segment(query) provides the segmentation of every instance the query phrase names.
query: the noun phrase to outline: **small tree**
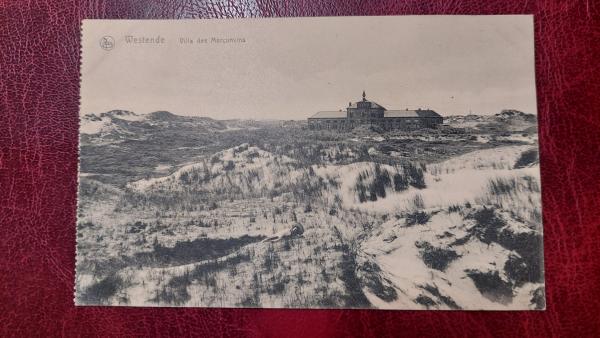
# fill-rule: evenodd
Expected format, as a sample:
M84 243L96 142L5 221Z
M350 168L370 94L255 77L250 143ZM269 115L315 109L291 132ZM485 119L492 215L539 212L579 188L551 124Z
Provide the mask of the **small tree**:
M394 190L398 192L406 190L408 187L409 183L405 176L402 175L398 173L397 173L393 176Z

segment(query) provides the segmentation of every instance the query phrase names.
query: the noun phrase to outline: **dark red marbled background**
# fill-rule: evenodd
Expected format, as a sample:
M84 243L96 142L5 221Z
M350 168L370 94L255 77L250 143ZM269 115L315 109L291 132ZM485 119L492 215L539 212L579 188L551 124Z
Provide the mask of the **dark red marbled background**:
M0 336L108 336L119 335L152 336L202 335L207 336L330 336L353 335L377 337L392 335L471 336L591 336L600 334L600 103L599 3L595 1L486 1L482 0L332 1L221 0L203 1L193 0L143 1L111 0L79 1L39 0L23 1L0 0ZM548 309L544 312L467 312L320 310L187 309L73 307L76 185L77 180L79 25L82 18L192 18L255 16L399 15L414 14L510 14L535 13L537 85L540 128L544 216L547 296Z

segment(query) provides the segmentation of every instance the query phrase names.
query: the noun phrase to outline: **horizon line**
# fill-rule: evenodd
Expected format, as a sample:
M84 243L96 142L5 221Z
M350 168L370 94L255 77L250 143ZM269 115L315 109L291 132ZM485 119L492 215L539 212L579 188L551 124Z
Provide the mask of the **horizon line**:
M82 114L80 111L80 117L84 117L88 115L98 115L105 114L117 111L132 113L138 116L149 115L155 113L165 112L180 117L187 117L210 118L216 120L244 120L267 121L305 121L313 115L307 115L306 118L298 119L294 118L286 119L279 119L267 118L263 119L259 118L246 118L242 117L234 118L226 118L222 119L205 115L181 115L168 110L156 110L145 113L137 113L131 110L123 109L112 109L100 113L94 112ZM421 110L431 110L439 114L443 117L464 116L489 116L498 115L505 111L517 111L524 114L537 116L537 113L530 113L517 109L509 108L503 109L496 113L483 113L471 112L463 114L456 114L446 115L430 108L421 108ZM392 111L404 111L401 109L395 109ZM419 109L404 109L410 111ZM331 110L338 112L343 110ZM322 110L325 111L330 111L328 110Z

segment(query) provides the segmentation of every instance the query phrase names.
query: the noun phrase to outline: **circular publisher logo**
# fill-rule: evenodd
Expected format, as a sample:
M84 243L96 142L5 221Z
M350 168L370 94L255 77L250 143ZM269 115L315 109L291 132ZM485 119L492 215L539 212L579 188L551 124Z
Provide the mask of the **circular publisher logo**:
M115 45L115 42L113 37L111 36L105 36L100 39L100 47L103 49L108 51L113 49Z

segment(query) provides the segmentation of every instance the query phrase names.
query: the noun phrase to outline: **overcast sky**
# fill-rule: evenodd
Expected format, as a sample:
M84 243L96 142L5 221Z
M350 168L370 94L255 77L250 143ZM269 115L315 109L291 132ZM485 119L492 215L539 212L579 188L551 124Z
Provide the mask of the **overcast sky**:
M159 21L84 21L83 34L82 90L81 114L98 113L115 109L129 110L142 114L164 109L179 115L207 116L219 119L240 118L273 119L304 119L318 111L343 109L352 101L358 101L364 89L368 98L390 109L430 108L443 115L474 113L493 114L508 108L536 114L533 41L533 18L529 16L405 16L401 17L364 17ZM246 43L226 43L180 44L179 38L213 38L244 38ZM163 37L164 44L129 44L124 40L127 35L139 37ZM99 47L102 36L113 36L116 45L109 52Z

